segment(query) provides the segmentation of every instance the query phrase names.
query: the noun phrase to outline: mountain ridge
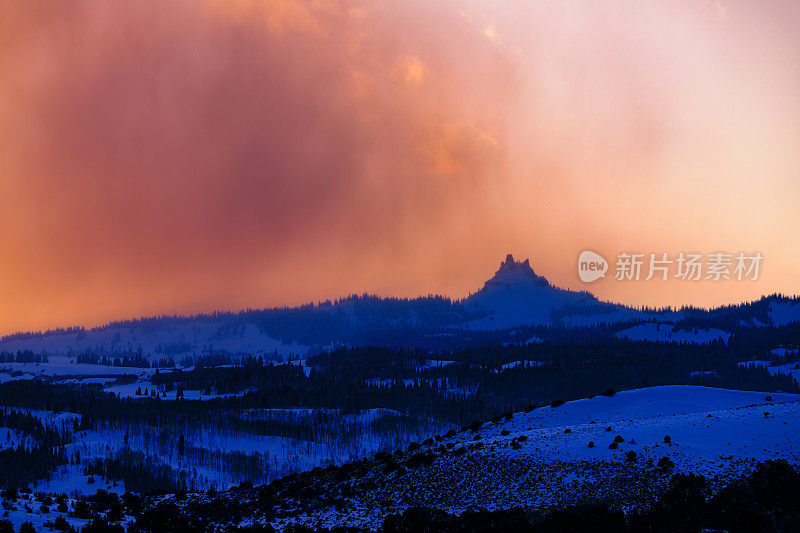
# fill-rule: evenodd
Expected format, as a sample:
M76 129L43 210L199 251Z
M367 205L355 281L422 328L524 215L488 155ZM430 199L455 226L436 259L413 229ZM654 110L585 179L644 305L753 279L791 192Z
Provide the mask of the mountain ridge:
M575 291L557 287L535 272L528 258L519 262L509 253L482 288L461 300L435 295L404 299L369 295L352 295L341 299L298 306L209 313L187 316L157 316L118 321L87 329L80 327L39 332L17 333L0 338L0 352L12 353L29 351L38 354L76 356L80 354L179 359L213 354L254 355L270 359L297 357L342 346L375 345L417 346L430 349L454 349L467 343L494 342L514 342L514 328L551 327L584 327L651 322L675 324L675 329L702 325L728 331L741 322L756 327L774 322L780 324L800 319L798 300L774 295L749 303L712 309L646 310L600 300L587 291ZM662 340L639 335L635 340Z

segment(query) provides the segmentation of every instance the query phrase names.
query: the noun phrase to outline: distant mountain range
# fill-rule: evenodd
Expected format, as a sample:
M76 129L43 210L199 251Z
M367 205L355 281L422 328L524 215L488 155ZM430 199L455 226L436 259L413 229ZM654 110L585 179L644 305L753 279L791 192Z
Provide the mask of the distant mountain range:
M456 348L471 344L501 343L539 341L554 329L589 327L612 328L615 334L638 340L688 342L706 342L717 339L725 340L733 328L778 325L800 320L800 304L797 300L775 295L750 303L713 309L641 310L599 300L588 292L567 290L553 286L546 278L535 273L528 260L516 261L510 253L481 289L462 300L433 296L404 299L362 295L303 306L204 314L189 317L163 316L115 322L91 329L75 328L9 335L0 339L0 353L29 352L51 356L78 356L183 360L211 355L235 357L249 355L271 359L301 358L310 353L357 345L385 345L434 349Z

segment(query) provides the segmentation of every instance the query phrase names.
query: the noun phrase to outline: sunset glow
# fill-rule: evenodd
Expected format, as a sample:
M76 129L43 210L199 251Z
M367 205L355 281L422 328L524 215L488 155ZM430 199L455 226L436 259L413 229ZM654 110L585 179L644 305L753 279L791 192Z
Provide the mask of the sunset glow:
M800 3L794 1L556 2L266 0L137 2L35 0L0 4L0 333L78 324L93 325L133 316L291 305L365 292L407 297L438 292L459 299L480 288L507 253L530 259L534 269L553 283L631 305L716 305L752 299L774 292L797 294L800 281L800 32ZM612 258L621 252L760 252L764 258L760 279L754 282L614 281L612 276L588 286L577 279L576 260L585 248Z

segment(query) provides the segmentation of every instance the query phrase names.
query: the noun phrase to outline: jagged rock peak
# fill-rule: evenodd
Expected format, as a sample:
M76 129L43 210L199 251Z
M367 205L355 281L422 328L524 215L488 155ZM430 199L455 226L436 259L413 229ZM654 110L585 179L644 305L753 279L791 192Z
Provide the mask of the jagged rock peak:
M538 286L548 286L549 282L544 277L536 275L530 264L529 259L522 261L516 261L510 252L504 261L501 261L500 266L493 277L485 283L485 287L500 286L508 286L526 284L534 284Z

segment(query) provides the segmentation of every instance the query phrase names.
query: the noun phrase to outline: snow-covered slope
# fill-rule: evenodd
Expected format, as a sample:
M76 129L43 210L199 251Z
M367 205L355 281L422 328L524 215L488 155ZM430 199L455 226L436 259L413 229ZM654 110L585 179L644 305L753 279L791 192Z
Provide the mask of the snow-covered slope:
M773 301L770 306L771 307L769 315L775 325L783 325L800 321L800 304L788 302L775 302Z
M326 471L295 480L322 489L319 503L294 516L285 516L272 522L280 529L290 523L376 527L387 513L395 513L416 505L435 507L457 514L470 507L505 509L518 506L537 510L603 499L624 507L637 506L665 487L673 471L707 475L712 483L723 484L747 472L758 461L783 458L794 464L800 463L800 395L737 391L691 386L667 386L620 392L614 396L575 401L553 408L548 406L500 420L421 447L415 451L356 465L345 482L328 481ZM347 484L350 497L326 500L325 494L341 494L342 486ZM286 495L303 489L289 485Z
M296 344L288 345L263 333L253 324L239 324L233 327L222 321L188 320L182 322L161 321L153 325L143 325L135 327L104 327L87 330L83 333L55 333L0 341L0 352L30 351L36 354L63 355L74 355L90 350L100 354L135 354L140 351L146 357L154 358L171 357L177 359L191 355L227 353L234 355L270 356L276 352L282 356L305 354L309 348Z
M617 337L630 339L635 341L678 342L703 344L716 340L721 340L726 342L730 336L730 333L714 328L697 328L690 330L675 330L673 324L663 323L646 323L623 330L616 333Z

